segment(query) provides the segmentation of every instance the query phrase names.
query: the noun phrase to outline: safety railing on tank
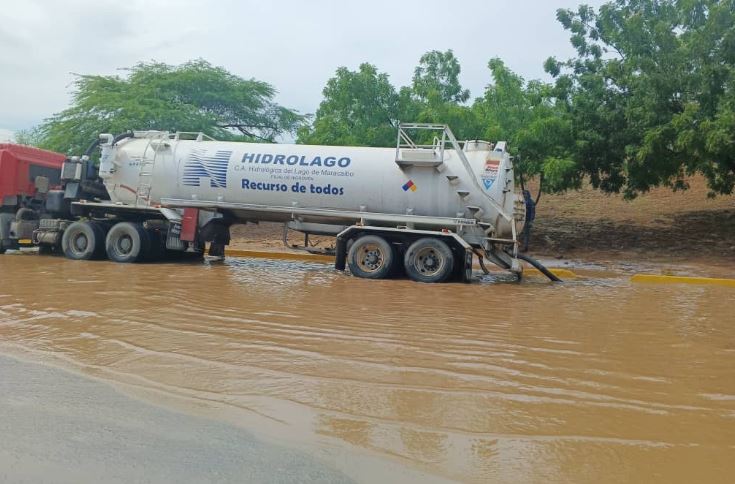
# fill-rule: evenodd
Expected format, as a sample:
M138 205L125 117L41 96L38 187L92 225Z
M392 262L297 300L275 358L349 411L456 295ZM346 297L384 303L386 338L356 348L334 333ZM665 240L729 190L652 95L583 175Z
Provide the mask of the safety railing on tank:
M396 163L402 167L413 166L423 166L439 168L444 163L446 147L448 143L456 153L478 193L482 194L506 221L512 221L512 214L507 214L501 205L494 200L482 187L467 158L465 153L448 125L444 124L422 123L400 123L398 129L396 152ZM432 144L417 142L410 136L409 131L416 131L420 136L422 132L441 132L441 135L434 135Z

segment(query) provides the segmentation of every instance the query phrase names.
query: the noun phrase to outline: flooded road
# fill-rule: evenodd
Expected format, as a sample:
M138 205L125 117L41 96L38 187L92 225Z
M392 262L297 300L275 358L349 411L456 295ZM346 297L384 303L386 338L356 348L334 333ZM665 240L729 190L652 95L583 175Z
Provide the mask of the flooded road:
M375 481L381 474L381 464L405 466L444 479L472 482L731 482L735 461L735 290L726 287L635 285L622 278L581 279L556 286L536 279L520 284L489 280L472 284L421 285L407 281L369 281L348 277L320 264L246 259L209 264L122 265L105 262L77 262L35 255L0 256L0 351L68 367L114 383L125 391L153 401L238 424L258 434L310 451L362 481ZM370 465L360 465L362 456L370 457Z

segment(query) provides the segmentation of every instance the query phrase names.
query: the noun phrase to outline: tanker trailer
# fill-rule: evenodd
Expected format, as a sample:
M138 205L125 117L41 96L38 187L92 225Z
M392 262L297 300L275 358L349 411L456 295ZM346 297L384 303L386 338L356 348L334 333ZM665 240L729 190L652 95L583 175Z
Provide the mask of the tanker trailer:
M519 275L522 269L517 257L517 237L524 219L522 199L514 191L513 165L504 142L466 141L461 145L446 125L424 124L403 124L399 127L396 148L383 148L230 142L215 141L201 134L138 131L115 137L106 133L100 136L101 155L99 173L110 198L109 202L75 202L75 213L90 220L77 222L64 233L64 252L70 258L89 258L92 253L125 263L158 256L160 249L198 253L210 242L210 255L222 256L229 241L229 226L235 223L282 222L286 229L309 235L335 236L335 267L343 271L347 265L354 276L379 279L402 271L416 282L440 282L454 277L469 280L475 254ZM83 253L72 250L79 235L88 242Z

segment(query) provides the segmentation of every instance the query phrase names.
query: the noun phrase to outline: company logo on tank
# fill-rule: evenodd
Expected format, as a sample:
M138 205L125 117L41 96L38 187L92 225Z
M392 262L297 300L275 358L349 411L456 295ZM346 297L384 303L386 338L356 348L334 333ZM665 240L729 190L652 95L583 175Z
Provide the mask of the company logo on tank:
M218 150L212 154L208 154L206 149L202 148L194 148L185 162L182 174L182 185L189 186L199 187L202 178L209 178L211 188L226 188L227 184L227 171L232 151Z
M351 158L346 156L332 156L287 154L257 153L245 152L242 157L240 163L235 164L234 171L243 173L245 177L241 179L241 188L245 190L285 192L305 194L341 196L345 194L345 187L337 184L330 178L337 177L344 180L355 175L349 168L352 162ZM262 181L262 175L267 175L268 181Z
M305 154L300 156L295 154L288 155L284 154L256 153L245 153L242 159L242 163L247 163L283 165L317 167L332 167L347 168L351 163L350 157L340 157L328 156L324 157L320 156L308 157Z
M491 188L498 177L499 170L500 160L494 159L487 159L485 163L484 173L481 174L482 181L485 189L488 190Z

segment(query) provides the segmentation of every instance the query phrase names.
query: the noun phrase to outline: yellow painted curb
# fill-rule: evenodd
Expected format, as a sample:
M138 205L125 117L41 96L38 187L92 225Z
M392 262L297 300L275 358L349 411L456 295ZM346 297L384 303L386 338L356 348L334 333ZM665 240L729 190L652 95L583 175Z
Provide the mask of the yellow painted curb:
M575 273L566 269L554 268L548 268L549 271L555 275L560 278L573 278L580 277ZM524 275L534 276L538 276L543 275L540 271L534 268L525 268L524 271Z
M226 249L225 254L226 256L235 257L242 257L263 258L283 260L297 260L317 262L332 263L334 262L334 257L330 256L304 253L304 254L284 252L260 251L236 249Z
M714 278L698 277L674 276L661 275L643 274L636 274L631 277L631 282L654 283L677 283L703 285L717 285L731 287L735 287L735 279Z

